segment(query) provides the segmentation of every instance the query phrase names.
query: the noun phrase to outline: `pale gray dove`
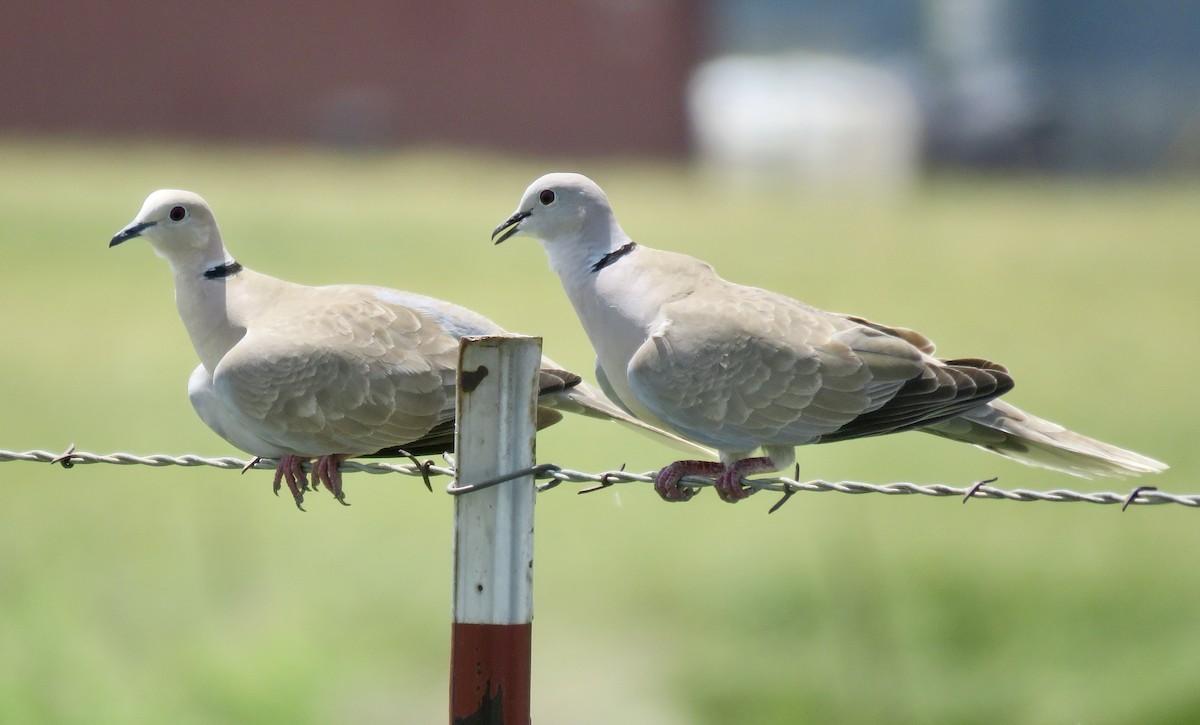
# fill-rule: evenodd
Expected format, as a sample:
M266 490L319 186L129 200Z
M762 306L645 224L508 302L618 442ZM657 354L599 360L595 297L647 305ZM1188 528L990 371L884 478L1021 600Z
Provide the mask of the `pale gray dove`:
M189 380L189 396L202 421L232 445L259 458L279 458L274 481L276 492L284 480L299 507L309 483L302 464L315 458L313 487L320 481L344 504L339 462L360 455L423 455L452 449L458 343L463 336L504 334L499 326L471 310L430 297L378 287L342 285L317 287L294 284L252 271L235 261L223 242L211 209L200 196L186 191L162 190L150 194L134 221L111 238L110 247L137 237L145 238L169 264L174 275L177 308L201 362ZM696 446L629 416L575 376L543 358L537 423L540 428L560 420L560 410L617 420L680 445Z
M496 244L519 235L539 239L597 354L596 373L602 389L623 408L644 421L718 450L721 462L678 461L659 470L654 487L667 501L687 500L697 489L678 486L684 475L710 476L721 498L732 503L752 493L745 476L788 468L795 460L794 447L915 429L972 444L1024 463L1080 476L1141 474L1166 470L1164 463L1077 434L996 399L1014 386L1005 367L977 358L944 360L933 357L934 343L914 331L877 324L861 318L823 311L776 293L725 281L707 264L691 257L635 244L621 228L602 189L583 175L559 173L543 176L527 188L514 214L493 231Z

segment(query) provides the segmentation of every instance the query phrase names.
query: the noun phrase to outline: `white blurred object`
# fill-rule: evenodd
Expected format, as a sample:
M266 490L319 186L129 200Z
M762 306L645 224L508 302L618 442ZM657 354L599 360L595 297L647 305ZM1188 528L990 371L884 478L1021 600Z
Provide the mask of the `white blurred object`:
M929 151L935 161L1001 168L1031 164L1042 165L1049 163L1046 132L1051 131L1039 106L1028 70L1018 49L1019 16L1013 0L930 0L923 5L927 40L927 71L933 81L927 101L930 116Z
M784 179L814 185L863 188L885 191L901 189L913 181L919 168L921 136L920 113L915 95L902 78L880 66L844 58L802 55L771 57L724 57L702 64L691 80L688 95L690 121L700 156L724 177L741 182Z

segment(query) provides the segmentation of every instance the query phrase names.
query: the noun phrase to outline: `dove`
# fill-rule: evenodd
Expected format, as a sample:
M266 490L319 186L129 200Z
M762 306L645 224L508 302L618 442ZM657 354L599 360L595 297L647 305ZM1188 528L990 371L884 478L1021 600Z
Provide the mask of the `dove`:
M256 457L278 459L273 485L276 494L284 481L299 508L309 487L303 465L313 459L313 490L321 483L341 502L346 504L338 465L348 458L366 455L423 455L452 449L458 345L462 336L504 334L503 328L472 310L431 297L380 287L350 285L304 286L255 272L236 261L224 244L211 208L198 194L177 190L159 190L149 195L134 220L111 238L110 247L141 237L169 264L174 277L176 306L200 362L189 378L189 398L202 421L228 443ZM543 357L539 383L538 427L558 422L562 411L616 420L677 445L695 446L675 435L658 430L622 411L580 378Z
M684 460L663 467L655 476L655 490L667 501L687 501L698 489L678 485L684 475L711 477L721 499L735 503L754 492L746 477L791 467L798 446L915 430L967 443L1021 462L1082 477L1133 475L1164 471L1165 463L1075 433L997 399L1014 387L1006 367L980 358L937 359L932 341L907 328L885 326L859 317L823 311L778 293L726 281L708 264L687 255L640 245L623 231L604 192L595 182L580 174L556 173L537 178L525 191L514 213L492 232L496 245L518 235L539 240L595 351L597 382L613 401L642 421L718 451L720 461Z

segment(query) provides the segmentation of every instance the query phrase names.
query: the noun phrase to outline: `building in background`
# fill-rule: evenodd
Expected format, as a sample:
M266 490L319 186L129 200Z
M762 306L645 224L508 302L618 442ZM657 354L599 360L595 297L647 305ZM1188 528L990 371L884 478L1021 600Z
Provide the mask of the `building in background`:
M40 133L314 142L359 146L458 145L547 154L618 154L681 157L689 146L682 90L699 56L702 7L687 0L562 0L551 2L444 0L436 3L396 0L368 0L352 3L258 1L251 3L119 0L103 3L38 3L15 1L0 5L0 132Z
M775 55L797 51L862 62L905 82L919 105L924 163L990 168L1030 167L1055 171L1113 173L1188 168L1200 166L1200 20L1199 3L1065 0L843 0L837 3L791 0L710 0L708 54Z
M1132 172L1197 166L1200 158L1200 3L1066 0L846 0L561 0L557 2L368 0L348 6L306 2L190 3L173 0L116 0L103 4L10 2L0 7L0 133L312 142L356 147L461 146L546 155L687 157L697 152L715 163L772 166L799 164L798 178L906 178L929 164L1094 172ZM714 77L729 86L703 86Z

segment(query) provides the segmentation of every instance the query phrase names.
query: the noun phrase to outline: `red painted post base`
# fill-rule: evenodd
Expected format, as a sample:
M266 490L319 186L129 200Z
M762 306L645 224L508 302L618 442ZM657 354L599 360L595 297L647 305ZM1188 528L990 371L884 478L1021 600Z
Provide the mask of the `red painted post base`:
M452 631L451 676L451 725L530 725L530 699L531 623L510 625L454 623Z

